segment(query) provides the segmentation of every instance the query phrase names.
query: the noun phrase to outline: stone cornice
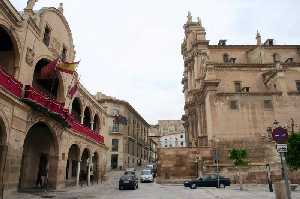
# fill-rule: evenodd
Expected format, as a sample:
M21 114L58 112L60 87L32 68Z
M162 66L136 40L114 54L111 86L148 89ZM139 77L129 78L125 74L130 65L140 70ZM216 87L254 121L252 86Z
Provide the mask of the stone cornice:
M272 95L278 96L282 96L282 92L217 92L216 95L219 96L274 96Z
M221 63L207 62L207 65L213 65L215 69L216 68L220 68L227 69L225 68L232 69L239 69L243 68L256 69L271 68L275 68L275 64L273 63L257 64L259 63L239 63L235 64L227 63ZM300 63L281 63L281 67L282 65L285 69L286 68L300 67Z
M89 93L84 87L82 84L79 84L79 93L89 100L92 104L101 110L103 114L107 115L107 113L103 106L100 104L99 103L94 97L94 96Z
M0 3L0 8L9 18L15 25L20 26L21 26L24 19L23 18L20 14L8 0L1 0Z
M234 49L238 48L247 49L257 48L259 46L255 45L223 45L225 46L218 45L209 45L208 48L211 49ZM273 49L283 49L296 48L300 48L300 45L279 45L267 46L263 45L260 47L264 48Z
M296 91L291 91L287 93L289 94L287 95L295 96L299 96L300 94L300 92Z
M124 105L126 107L127 107L130 112L135 114L144 124L145 125L150 128L151 126L135 109L126 101L117 99L110 98L106 98L102 99L98 100L98 101L100 104L108 102L106 103L114 103Z

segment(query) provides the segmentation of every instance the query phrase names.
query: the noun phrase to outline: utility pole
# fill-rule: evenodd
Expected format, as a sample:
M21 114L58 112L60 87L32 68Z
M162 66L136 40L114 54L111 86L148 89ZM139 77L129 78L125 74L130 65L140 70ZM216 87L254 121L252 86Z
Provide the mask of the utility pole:
M280 155L282 159L282 161L283 175L284 179L286 188L287 195L287 199L291 199L291 194L289 186L288 176L288 172L287 165L284 152L280 152Z

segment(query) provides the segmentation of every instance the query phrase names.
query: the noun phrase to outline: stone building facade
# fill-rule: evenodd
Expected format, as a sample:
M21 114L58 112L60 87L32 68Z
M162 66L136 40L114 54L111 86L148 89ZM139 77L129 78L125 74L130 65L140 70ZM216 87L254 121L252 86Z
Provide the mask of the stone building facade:
M5 194L11 191L36 187L38 177L43 170L48 174L48 187L57 188L78 184L81 179L89 184L91 180L103 176L106 168L106 153L107 149L104 144L104 138L102 134L106 131L106 111L82 85L78 84L77 92L70 96L69 91L75 84L77 77L76 73L72 74L57 72L50 76L42 77L40 74L44 67L59 56L67 62L73 62L75 58L75 53L71 31L67 21L63 14L63 8L61 4L59 8L47 7L33 12L33 7L36 1L29 0L24 12L18 12L8 0L1 0L0 5L0 140L0 185Z
M185 133L185 130L183 124L185 123L181 120L158 120L158 127L159 135L162 136L168 135L171 134L176 134Z
M187 23L184 25L185 37L181 47L184 63L184 72L182 82L184 88L185 102L183 119L187 135L188 146L196 147L205 146L211 147L220 153L221 166L225 170L232 165L228 158L228 150L234 147L246 148L249 153L250 164L255 171L265 169L265 165L269 162L274 169L278 162L278 156L274 144L270 140L270 135L275 119L290 130L299 131L300 111L300 45L277 45L272 38L262 44L260 33L256 34L256 44L250 45L227 45L225 40L220 40L218 45L211 45L206 37L206 32L199 18L197 22L193 21L189 12Z
M159 142L160 142L160 146L161 148L165 148L182 147L186 147L185 133L183 131L182 133L178 133L170 134L162 136L161 135Z
M97 93L96 97L98 101L106 110L108 114L108 118L107 123L108 127L108 131L105 135L105 143L109 149L108 159L108 168L114 169L121 168L135 167L147 164L150 160L151 155L149 134L150 125L144 119L128 102L111 97L105 95L101 93Z

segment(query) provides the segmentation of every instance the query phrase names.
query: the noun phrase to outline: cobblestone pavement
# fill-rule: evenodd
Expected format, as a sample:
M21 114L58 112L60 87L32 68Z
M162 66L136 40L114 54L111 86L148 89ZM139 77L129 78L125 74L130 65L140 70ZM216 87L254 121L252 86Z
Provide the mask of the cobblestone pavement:
M274 193L270 193L265 185L245 185L246 191L240 191L238 186L234 185L225 189L207 188L200 188L193 190L177 185L161 185L154 183L139 183L139 190L126 190L120 191L117 187L118 180L121 173L119 172L111 172L109 179L104 184L96 185L90 187L74 188L70 188L60 191L35 194L29 194L19 193L6 199L38 199L43 198L66 199L201 199L265 199L275 199ZM299 189L292 193L292 199L300 199L300 189Z

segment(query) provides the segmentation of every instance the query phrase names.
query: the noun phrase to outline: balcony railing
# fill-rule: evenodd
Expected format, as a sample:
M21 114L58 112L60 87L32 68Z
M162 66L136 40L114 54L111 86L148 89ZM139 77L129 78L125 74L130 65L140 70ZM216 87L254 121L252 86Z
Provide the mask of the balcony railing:
M72 116L68 111L68 110L64 108L64 104L62 103L57 102L56 100L46 96L29 85L26 85L25 88L24 100L30 104L34 106L38 105L39 108L48 113L57 116L54 118L58 119L66 124L73 130L76 132L85 136L89 139L96 141L98 143L104 143L104 138L103 136L84 126L75 120Z
M1 67L1 64L0 66L0 86L1 86L9 92L14 95L18 97L21 97L22 93L22 87L24 86L11 75L7 74Z
M95 141L98 143L104 143L104 137L102 135L98 134L94 131L84 126L78 122L69 114L68 122L72 130L73 130L79 133L80 134L85 135L86 137Z

